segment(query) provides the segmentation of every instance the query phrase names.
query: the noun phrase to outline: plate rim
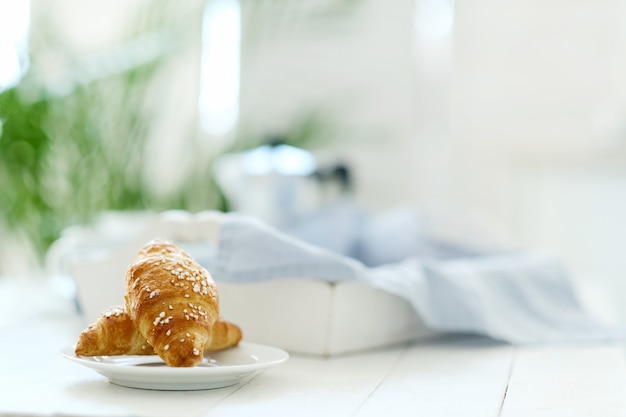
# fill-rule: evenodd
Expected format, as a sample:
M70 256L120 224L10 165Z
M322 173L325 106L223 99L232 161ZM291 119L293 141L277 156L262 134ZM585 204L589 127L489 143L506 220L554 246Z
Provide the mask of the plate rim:
M172 376L188 376L195 379L203 377L220 376L232 374L242 375L247 374L284 363L288 360L290 356L288 352L280 348L268 345L250 342L240 342L238 346L228 349L235 349L239 347L247 349L268 349L278 356L266 360L262 360L251 363L218 366L214 367L183 367L179 368L166 366L160 367L141 367L130 364L110 363L103 361L96 361L87 356L80 356L75 354L73 345L64 347L60 352L63 357L71 361L95 370L110 379L110 374L140 376L158 376L168 374ZM144 355L100 355L99 357L121 358L126 357L140 357ZM145 355L146 358L152 357L161 359L156 355Z

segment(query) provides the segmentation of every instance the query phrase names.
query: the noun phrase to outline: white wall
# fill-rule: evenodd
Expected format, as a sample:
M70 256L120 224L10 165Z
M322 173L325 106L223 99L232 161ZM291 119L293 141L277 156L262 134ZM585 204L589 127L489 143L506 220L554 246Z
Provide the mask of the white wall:
M620 252L626 242L621 230L625 230L626 158L626 10L624 2L609 0L593 2L565 1L512 1L474 0L470 2L457 2L454 55L452 110L452 149L454 173L450 189L460 201L489 215L506 226L514 240L521 244L551 250L564 259L576 277L585 283L600 283L615 291L618 297L626 296L626 263Z
M626 263L620 249L626 246L626 226L626 150L626 3L620 1L516 0L505 2L494 0L456 1L454 27L450 37L428 38L415 31L413 13L415 5L432 4L433 0L366 0L354 23L345 32L292 36L262 44L243 62L242 107L244 118L273 127L304 103L323 103L338 111L352 129L348 143L333 146L356 166L359 199L370 209L381 210L406 202L482 220L504 241L516 246L545 249L558 255L584 287L599 286L619 297L626 296Z

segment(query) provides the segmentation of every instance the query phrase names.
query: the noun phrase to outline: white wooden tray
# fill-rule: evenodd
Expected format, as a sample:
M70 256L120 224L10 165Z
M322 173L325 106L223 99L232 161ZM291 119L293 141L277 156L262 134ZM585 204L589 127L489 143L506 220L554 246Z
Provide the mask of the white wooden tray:
M388 346L405 342L430 334L406 300L360 283L353 282L331 283L306 277L288 277L284 279L250 284L227 283L214 276L220 295L220 307L223 316L241 326L245 341L267 344L293 352L324 355L330 355ZM94 321L102 311L112 305L121 304L123 300L125 270L135 257L138 250L148 241L156 237L168 239L184 246L206 245L207 251L218 242L222 213L209 211L194 214L176 211L153 216L132 236L118 240L118 248L94 251L91 256L75 257L67 262L68 257L81 243L75 239L70 243L58 242L54 250L57 264L63 258L76 284L78 301L87 322Z

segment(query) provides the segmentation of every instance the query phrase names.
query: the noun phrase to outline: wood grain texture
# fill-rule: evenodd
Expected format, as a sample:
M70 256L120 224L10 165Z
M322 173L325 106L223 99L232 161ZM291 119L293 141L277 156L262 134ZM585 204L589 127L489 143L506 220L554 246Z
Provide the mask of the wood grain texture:
M405 353L377 388L362 405L356 414L358 417L389 415L396 416L449 416L480 417L497 416L504 396L514 351L511 346L496 343L482 339L460 339L451 338L427 344L416 346Z
M449 337L377 351L326 358L318 356L293 355L285 364L267 370L241 385L208 391L168 392L131 389L116 386L92 370L67 361L59 355L59 350L75 342L75 336L83 325L68 300L52 297L38 288L23 286L11 287L0 282L0 296L5 315L12 320L0 321L0 340L4 354L0 358L0 416L27 415L36 417L53 415L166 417L174 415L203 416L246 416L250 415L293 416L338 416L515 417L577 417L592 416L605 417L626 416L626 368L623 344L556 346L517 348L472 337ZM24 293L30 294L32 306L23 316L9 315L21 305ZM30 343L34 340L45 340L45 343Z
M517 353L508 387L506 399L503 405L501 417L555 417L594 416L609 417L626 416L626 370L623 344L609 345L568 346L520 349Z

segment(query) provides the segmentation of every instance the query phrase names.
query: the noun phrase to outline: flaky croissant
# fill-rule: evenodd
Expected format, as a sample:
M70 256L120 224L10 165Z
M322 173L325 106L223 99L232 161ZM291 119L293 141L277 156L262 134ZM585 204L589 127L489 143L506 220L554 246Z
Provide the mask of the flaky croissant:
M154 355L155 351L134 325L124 306L116 306L108 309L92 324L87 327L80 335L75 347L75 354L81 356L126 355ZM212 326L210 340L204 347L204 351L217 351L236 346L242 338L240 327L219 318ZM184 338L180 338L178 343L184 343Z
M124 307L118 306L110 308L103 312L97 320L82 331L76 344L75 349L76 355L87 356L114 355L130 354L139 355L145 354L147 355L154 354L154 351L143 336L138 332L129 316L126 312Z
M136 328L168 366L177 367L191 367L201 363L204 347L210 343L213 327L219 316L219 303L217 290L211 275L185 252L172 243L164 241L151 241L141 249L134 262L127 270L125 279L126 287L125 302L127 311Z

